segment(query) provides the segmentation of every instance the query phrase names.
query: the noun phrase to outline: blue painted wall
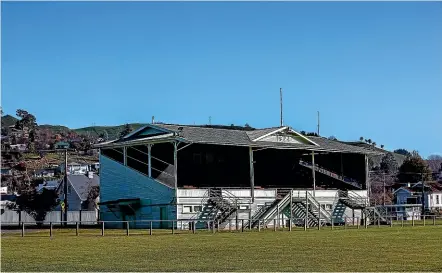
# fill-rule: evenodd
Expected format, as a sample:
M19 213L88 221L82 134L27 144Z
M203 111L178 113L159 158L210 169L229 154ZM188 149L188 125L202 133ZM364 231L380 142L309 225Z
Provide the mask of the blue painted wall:
M167 219L172 220L176 219L176 206L172 205L175 195L175 190L157 182L151 178L102 155L100 155L100 202L112 201L113 200L129 198L141 198L142 207L138 211L133 220L160 220L160 207L164 207L167 211ZM123 221L121 214L109 212L107 206L100 206L100 216L103 221ZM148 222L141 224L131 224L131 228L147 228L149 224ZM106 224L107 227L122 227L122 224ZM159 223L154 223L155 228L159 228Z

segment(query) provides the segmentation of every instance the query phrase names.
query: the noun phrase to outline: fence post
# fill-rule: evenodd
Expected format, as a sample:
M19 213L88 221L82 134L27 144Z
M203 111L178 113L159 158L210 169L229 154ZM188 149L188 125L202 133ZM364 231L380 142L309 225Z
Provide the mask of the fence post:
M365 209L364 214L365 219L364 224L366 230L368 227L368 220L367 222L368 218L367 212Z
M404 216L402 216L401 221L401 227L404 227Z
M292 220L290 217L289 222L289 231L292 231Z
M175 225L175 221L173 219L172 221L172 234L174 234Z
M53 226L51 221L50 224L50 236L52 239Z
M79 222L76 222L76 236L80 235L79 234Z
M150 221L149 235L152 235L152 231L153 225L152 221Z
M104 232L105 228L104 225L104 221L102 221L102 231L101 229L102 236L104 236Z
M357 229L360 229L360 217L356 217L356 221Z
M393 227L393 217L390 217L390 227ZM387 219L388 221L388 218Z
M345 215L344 220L344 229L347 229L347 218Z
M216 228L215 225L215 221L212 221L212 233L215 233Z
M434 214L433 219L433 225L436 225L436 216Z
M332 215L331 220L331 230L335 229L334 228L334 220Z
M424 214L423 219L423 226L427 225L426 224L426 217Z
M416 225L415 224L415 212L413 212L412 217L412 226Z
M262 231L261 230L261 223L258 219L258 232Z
M377 223L378 221L378 228L380 228L380 219L379 217Z
M242 219L241 222L241 232L244 232L244 219Z
M249 219L249 230L252 230L252 219Z
M232 221L233 220L229 219L229 232L231 232L231 227Z
M274 222L273 229L276 233L276 227L277 229L276 222L276 218L275 220L274 218L273 222Z
M194 235L196 231L196 221L193 221L193 226L192 224L193 231L192 231Z
M126 236L129 236L129 221L126 221Z
M25 225L22 221L21 226L22 224L21 236L24 237L25 233Z
M217 232L220 232L220 222L218 219L217 224Z

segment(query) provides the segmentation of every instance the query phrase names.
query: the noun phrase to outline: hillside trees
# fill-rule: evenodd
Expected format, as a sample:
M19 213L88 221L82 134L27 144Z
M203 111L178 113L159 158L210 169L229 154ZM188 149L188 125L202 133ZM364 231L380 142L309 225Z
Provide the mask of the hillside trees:
M421 181L421 180L428 181L432 179L432 174L430 169L426 161L414 150L407 158L400 167L397 177L400 182L406 183L410 182L411 183L415 183Z

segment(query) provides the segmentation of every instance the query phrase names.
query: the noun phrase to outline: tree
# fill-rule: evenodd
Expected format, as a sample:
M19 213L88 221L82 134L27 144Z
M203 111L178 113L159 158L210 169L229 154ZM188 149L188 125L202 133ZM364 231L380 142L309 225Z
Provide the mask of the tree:
M100 191L100 187L98 186L89 186L89 190L88 195L86 202L86 205L88 210L92 210L96 208L96 201L99 196Z
M334 136L331 136L327 139L336 141L338 139Z
M246 128L253 128L247 123L243 126Z
M432 174L430 169L426 161L421 158L417 151L413 151L411 156L407 157L399 169L399 172L397 176L398 180L403 183L415 183L423 180L428 181L432 179Z
M125 124L123 131L120 132L120 139L127 135L131 132L132 132L132 129L130 125L129 124Z
M361 141L365 140L364 139L364 137L362 136L358 139Z
M392 152L403 155L409 157L407 156L411 156L411 153L405 149L399 148L401 149L397 149Z
M375 146L376 146L376 142L373 142L372 145Z
M381 146L382 150L384 147L384 145L382 143Z
M397 172L398 168L398 164L395 158L392 153L386 153L383 157L380 164L380 168L384 173L389 174L393 174Z
M21 119L16 122L16 128L22 130L27 127L30 130L34 129L37 125L35 116L22 109L18 109L16 112L16 115Z
M38 225L42 224L48 212L53 210L59 203L58 198L57 190L53 190L43 189L40 193L34 188L25 191L18 195L15 203L8 204L9 208L21 211L25 211L35 219Z
M371 141L373 140L369 139L368 138L367 143L371 144L373 142Z

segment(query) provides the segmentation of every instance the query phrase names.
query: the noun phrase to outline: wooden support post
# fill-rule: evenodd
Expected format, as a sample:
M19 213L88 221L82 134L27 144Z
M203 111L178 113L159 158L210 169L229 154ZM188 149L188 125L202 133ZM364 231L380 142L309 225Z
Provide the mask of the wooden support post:
M334 227L334 220L332 215L331 222L331 228L333 231Z
M79 222L76 222L76 236L79 236Z
M356 217L356 221L357 229L360 229L360 218L358 217Z
M285 224L284 213L281 214L282 222L282 228L284 231Z
M394 218L390 217L390 227L393 227L393 219ZM388 221L388 218L387 219Z
M25 225L22 221L21 225L22 225L21 233L21 237L24 237L25 233Z
M424 218L426 218L424 214L423 219L423 226L427 225L426 224L426 219Z
M318 213L319 217L318 218L318 230L320 230L321 226L321 206L319 203Z
M101 235L104 236L104 231L105 229L104 222L102 222L102 226Z
M365 216L364 225L366 230L368 227L368 220L367 222L368 218L368 217L366 209L364 209L364 218Z
M404 227L404 216L402 216L401 221L401 227Z
M252 147L249 147L249 161L250 179L251 195L252 203L254 203L254 166L253 151Z
M242 222L241 225L241 232L244 232L244 219L242 219L241 222Z
M173 219L172 224L172 234L174 234L175 225L175 221Z
M149 235L152 235L153 229L153 224L151 220L150 222L150 226Z
M251 232L252 228L252 220L250 216L249 221L249 229Z
M50 236L52 239L53 231L53 225L51 221L50 223Z
M174 176L175 190L175 194L177 198L178 185L177 184L178 179L177 174L177 144L178 146L177 142L175 142L173 143L174 147ZM178 200L175 201L178 202Z
M276 231L276 219L273 219L273 231Z
M196 232L196 221L193 221L193 227L192 225L193 230L193 234L197 233Z
M151 177L152 177L152 176L151 169L152 171L151 164L151 151L152 145L150 144L146 145L148 146L148 176Z
M215 225L215 221L212 221L212 231L214 234L216 229Z
M308 191L306 191L306 201L305 208L306 206L305 215L305 219L304 230L307 230L308 226L308 218L309 208L308 195Z
M129 236L129 221L126 221L126 236Z
M315 173L316 169L315 162L314 151L312 151L312 169L313 185L313 195L315 198L316 184Z

